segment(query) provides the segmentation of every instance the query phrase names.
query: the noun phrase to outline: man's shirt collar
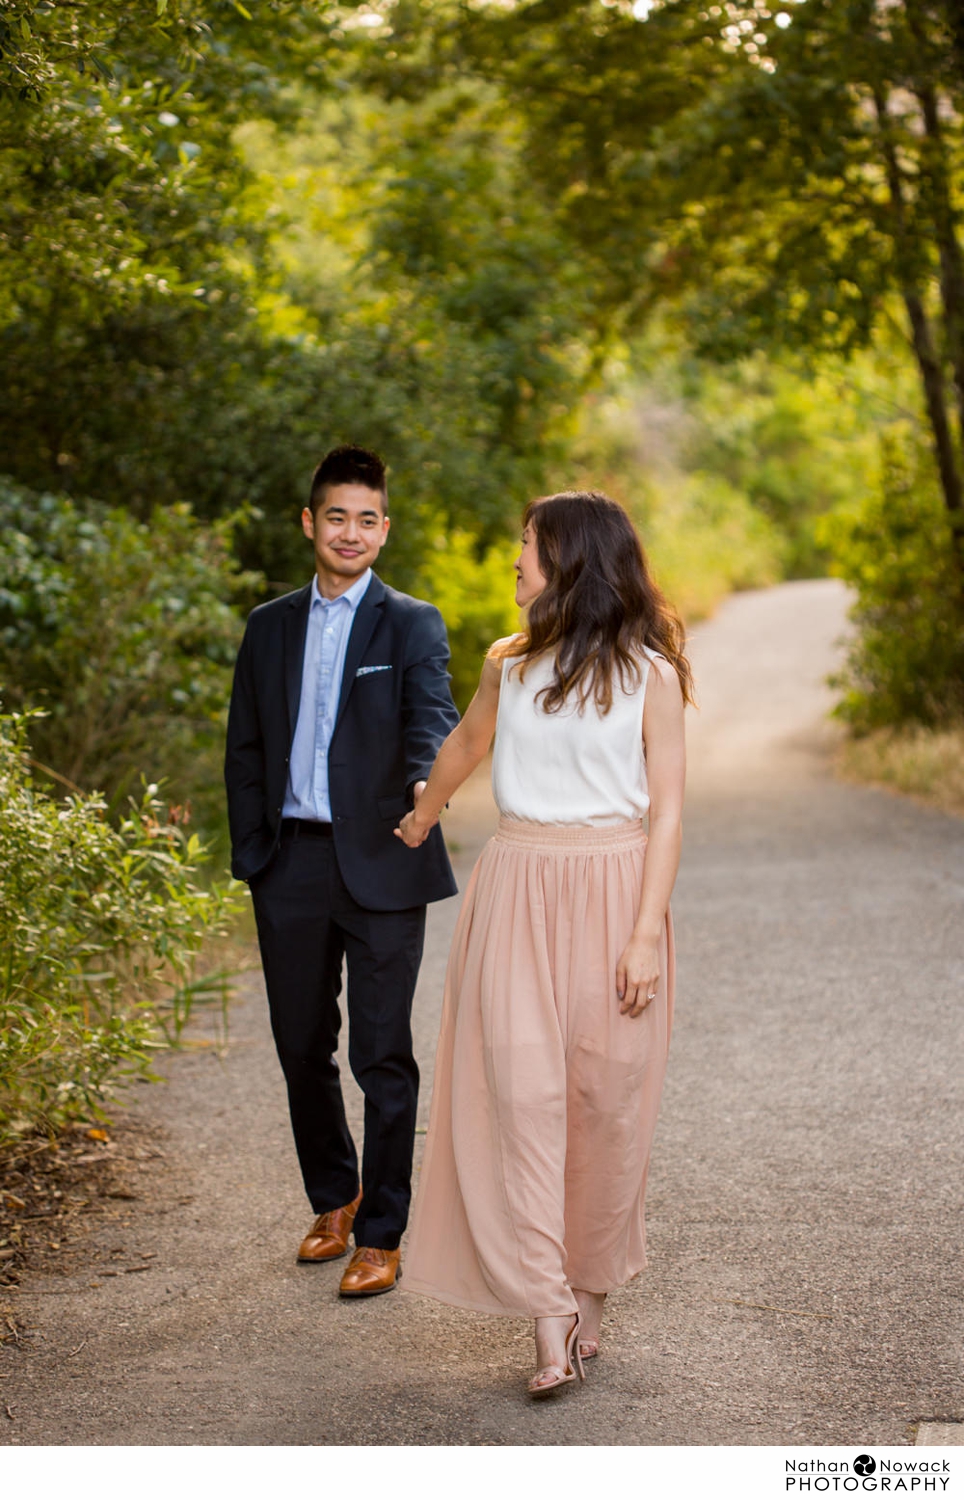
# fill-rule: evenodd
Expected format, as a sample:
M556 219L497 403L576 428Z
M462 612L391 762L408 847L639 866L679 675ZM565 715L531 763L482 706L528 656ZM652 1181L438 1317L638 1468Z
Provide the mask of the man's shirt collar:
M337 600L326 600L319 591L317 573L313 576L311 588L311 608L317 603L325 607L344 601L348 604L353 614L367 590L373 576L372 569L368 568Z

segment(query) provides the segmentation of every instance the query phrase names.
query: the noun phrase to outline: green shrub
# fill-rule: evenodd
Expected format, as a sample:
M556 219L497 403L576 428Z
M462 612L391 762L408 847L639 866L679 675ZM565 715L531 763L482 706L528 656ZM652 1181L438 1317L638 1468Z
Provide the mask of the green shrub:
M708 616L732 590L769 586L784 576L789 544L786 529L749 498L742 474L733 480L720 470L717 453L708 464L683 466L683 453L701 421L700 410L689 411L680 393L673 389L673 367L665 360L661 371L671 386L665 393L626 386L585 402L577 418L567 466L551 473L552 487L601 489L625 506L637 525L649 562L663 591L688 622Z
M697 471L655 487L647 518L639 525L647 555L661 588L689 622L707 616L729 592L769 586L781 579L784 540L774 523L724 478Z
M513 561L519 550L518 543L502 542L493 544L480 556L475 538L466 531L455 530L447 534L437 534L416 583L415 593L437 605L445 619L451 650L452 692L460 712L464 711L476 689L486 651L493 641L519 629L519 611L514 601L515 581Z
M107 819L104 802L95 795L56 800L33 784L27 765L27 715L0 715L0 1141L37 1125L53 1128L76 1114L94 1112L114 1084L131 1075L146 1076L152 1050L178 1040L195 1002L226 998L226 975L197 976L196 960L204 938L225 931L236 906L229 886L200 886L194 878L204 852L196 837L163 820L156 787L148 787L117 827Z
M949 725L964 717L964 602L953 556L950 528L930 461L910 445L891 438L883 440L881 481L862 501L836 509L818 523L819 540L831 550L833 572L855 586L858 600L850 615L858 629L843 671L830 680L844 694L835 712L858 733L915 723L927 726Z
M137 521L124 511L79 504L61 496L37 495L0 482L0 683L7 708L43 707L46 716L33 724L32 739L37 759L85 790L97 789L119 806L142 772L151 781L165 780L174 798L201 801L202 822L212 826L220 818L223 727L235 652L243 622L231 600L252 589L258 576L241 574L230 553L230 526L224 522L201 525L185 505L156 510L149 523Z

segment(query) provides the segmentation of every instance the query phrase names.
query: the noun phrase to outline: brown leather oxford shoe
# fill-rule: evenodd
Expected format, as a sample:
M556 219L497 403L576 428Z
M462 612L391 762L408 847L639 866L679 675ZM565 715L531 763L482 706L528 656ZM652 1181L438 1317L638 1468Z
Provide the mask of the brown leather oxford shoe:
M353 1223L361 1201L361 1192L351 1204L320 1214L298 1249L297 1261L303 1263L315 1263L339 1258L346 1254Z
M401 1274L399 1249L392 1250L373 1247L360 1247L355 1250L348 1267L342 1277L339 1290L344 1297L377 1295L392 1290Z

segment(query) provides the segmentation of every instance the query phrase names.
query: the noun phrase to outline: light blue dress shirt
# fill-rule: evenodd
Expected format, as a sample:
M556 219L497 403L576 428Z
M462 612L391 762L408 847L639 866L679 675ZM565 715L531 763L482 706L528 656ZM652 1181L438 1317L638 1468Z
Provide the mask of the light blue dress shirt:
M288 783L283 808L283 817L326 822L332 822L328 775L328 754L340 697L346 652L355 612L371 581L372 573L370 568L337 600L327 600L320 594L316 575L312 582L310 609L306 635L299 708L290 755Z

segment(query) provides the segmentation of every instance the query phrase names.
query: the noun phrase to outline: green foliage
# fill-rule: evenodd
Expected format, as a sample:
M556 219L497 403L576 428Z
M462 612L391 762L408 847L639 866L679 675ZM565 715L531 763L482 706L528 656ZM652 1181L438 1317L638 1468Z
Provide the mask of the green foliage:
M161 26L170 0L101 0L96 5L79 0L69 6L54 0L5 0L0 21L0 89L20 100L39 100L63 69L74 70L80 77L88 70L108 77L110 42L118 31L124 11L137 13L141 24ZM173 0L167 21L178 19L182 8L180 0Z
M822 575L828 568L828 553L817 543L815 523L820 514L863 495L875 470L879 436L893 421L893 385L884 378L882 353L873 360L858 355L845 362L826 359L819 368L808 370L756 356L722 370L691 358L684 361L681 390L692 418L681 445L683 465L717 475L739 491L778 533L783 577L804 578Z
M0 716L0 1140L37 1125L50 1129L81 1113L96 1111L114 1083L132 1076L147 1076L151 1051L180 1037L194 1003L225 999L226 975L197 976L196 959L204 939L223 930L236 905L226 886L199 887L195 874L204 854L198 839L165 822L155 786L148 787L117 827L109 821L98 796L73 796L62 804L34 785L28 770L27 719L17 714Z
M693 620L709 614L726 594L734 590L764 587L779 581L782 571L782 539L773 524L722 476L696 470L663 487L640 526L648 556L662 590L687 619Z
M305 105L298 129L250 125L238 134L246 159L277 225L270 249L277 276L272 316L300 320L300 355L283 376L287 388L314 364L314 401L322 394L322 420L306 398L311 427L296 415L283 448L303 440L358 441L381 450L389 461L392 512L398 523L383 561L387 576L402 588L414 588L426 548L452 528L472 531L482 551L513 525L526 499L544 487L547 458L560 447L565 422L589 371L589 354L582 335L590 292L579 265L525 194L518 133L486 91L477 87L440 91L422 103L390 104L358 92Z
M476 689L487 649L495 640L514 633L519 627L519 611L515 604L513 563L519 544L495 543L480 556L476 538L469 532L458 530L437 536L415 584L417 593L437 605L445 619L452 654L451 667L453 697L463 713Z
M819 524L820 540L834 553L833 571L855 586L858 600L851 615L858 629L845 670L833 681L844 693L836 713L858 733L910 723L937 727L964 718L964 602L957 590L950 531L931 464L914 444L885 441L881 480L860 503L852 503L826 516Z
M119 54L107 79L98 72L78 75L69 54L56 66L37 103L0 98L0 379L8 396L0 412L0 440L6 472L28 486L93 496L147 518L155 505L190 500L203 512L231 509L262 498L263 487L247 482L259 463L250 457L244 434L279 436L271 362L275 351L254 329L257 313L250 267L263 249L264 234L249 177L231 139L231 125L248 94L249 69L243 58L197 56L188 44L195 31L179 27L176 40L153 24L150 6L84 5L85 18ZM68 7L55 6L48 22L66 27Z
M964 156L961 17L949 0L807 0L778 10L757 1L664 0L636 9L625 0L522 0L512 6L419 0L390 5L314 0L10 0L0 15L0 448L12 479L35 490L91 497L161 533L184 501L205 521L244 511L230 543L273 593L302 582L311 566L297 520L309 473L326 447L350 440L380 449L389 461L393 531L383 570L396 586L440 597L452 628L458 696L464 701L486 640L506 628L499 576L505 543L527 498L574 482L614 490L639 517L658 575L688 614L705 613L725 590L822 570L828 557L817 515L860 508L881 418L838 392L865 346L881 361L889 326L917 301L934 351L927 399L899 397L933 428L943 399L945 491L960 463L952 367L964 391L964 303L955 182ZM16 701L50 705L37 742L59 771L113 791L146 762L164 724L164 760L148 765L184 796L181 765L217 785L210 739L233 627L216 613L193 676L187 630L168 686L142 686L142 667L119 668L145 708L114 758L96 742L113 706L91 681L104 662L99 640L89 673L65 617L41 645L16 643ZM73 731L59 694L76 677L90 706ZM786 346L820 364L804 373L760 354ZM56 675L56 629L81 665ZM107 568L97 586L123 600L126 584ZM611 405L621 408L619 433L596 419ZM30 541L17 569L39 554L36 533L18 524ZM171 630L152 603L143 628ZM678 347L658 347L672 317Z
M930 480L913 495L892 471L872 501L854 498L868 469L866 444L853 443L850 472L841 445L799 390L770 391L754 412L742 374L719 380L720 395L737 398L736 421L705 423L682 466L719 475L782 533L785 568L797 576L822 565L832 536L845 572L860 575L864 643L844 712L856 723L876 715L930 719L956 690L961 595L964 590L964 462L964 250L960 230L959 184L964 161L964 29L960 5L946 0L803 0L777 8L752 0L707 7L704 0L658 0L644 7L590 0L479 6L412 0L395 12L395 47L371 68L389 92L414 92L432 66L449 78L472 73L501 88L519 114L535 193L562 233L594 267L601 320L629 332L671 305L691 351L722 363L784 348L838 361L877 344L899 320L911 353L918 387L912 405L935 453L945 516L932 510ZM885 554L876 566L858 520L823 529L813 519L829 503L851 518L873 514ZM912 544L908 527L931 528Z
M323 74L328 36L341 40L351 13L346 7L323 0L207 0L21 0L4 0L0 24L0 91L20 102L42 102L62 78L124 81L147 54L164 70L199 78L201 91L224 90L225 77L234 84L225 112L226 124L234 123L240 110L270 112L275 78L287 66L310 78Z
M955 6L916 0L880 5L868 0L788 0L785 8L738 0L716 8L698 0L657 0L642 16L631 5L579 0L478 7L417 0L398 10L395 48L371 70L392 91L424 83L425 57L447 74L475 73L498 83L512 99L526 131L526 154L535 190L566 234L595 259L600 296L620 320L636 321L666 299L689 299L688 335L699 348L725 358L750 352L765 341L848 351L866 344L906 263L936 269L938 193L927 133L921 129L922 93L938 87L948 100L942 150L959 155L964 77L949 20ZM883 139L873 104L874 89L883 89L906 178L903 223L887 191Z
M104 792L115 801L141 773L167 782L176 800L200 799L202 824L212 827L220 815L220 757L233 660L243 623L231 600L251 595L260 579L239 572L230 552L230 523L201 525L185 506L156 510L149 522L138 522L125 511L80 506L65 497L39 496L0 484L0 682L6 703L13 708L36 707L46 710L32 730L36 757L72 782Z
M550 427L574 397L584 358L576 349L582 295L562 247L523 194L520 144L490 103L470 94L394 109L360 93L347 40L355 8L279 0L238 8L227 0L183 0L164 9L107 1L73 8L22 5L43 45L43 86L0 95L0 379L8 398L0 410L0 444L7 473L30 488L89 496L147 519L155 508L189 500L196 514L210 518L247 506L249 521L237 537L240 556L280 588L300 583L305 561L297 520L310 472L326 447L350 439L381 449L391 463L393 502L405 514L385 563L392 582L410 587L438 516L494 539L539 480Z
M636 363L648 369L646 380L624 367L610 372L608 390L583 403L566 464L552 475L553 488L601 488L621 502L636 520L650 562L663 590L688 620L704 617L732 590L766 586L785 574L788 533L748 492L750 471L731 464L732 480L718 450L752 422L763 420L770 407L760 399L755 410L735 379L727 386L730 402L725 416L712 408L716 395L709 372L684 376L685 357L665 346L657 353L636 351ZM773 475L788 482L784 452L773 451Z

